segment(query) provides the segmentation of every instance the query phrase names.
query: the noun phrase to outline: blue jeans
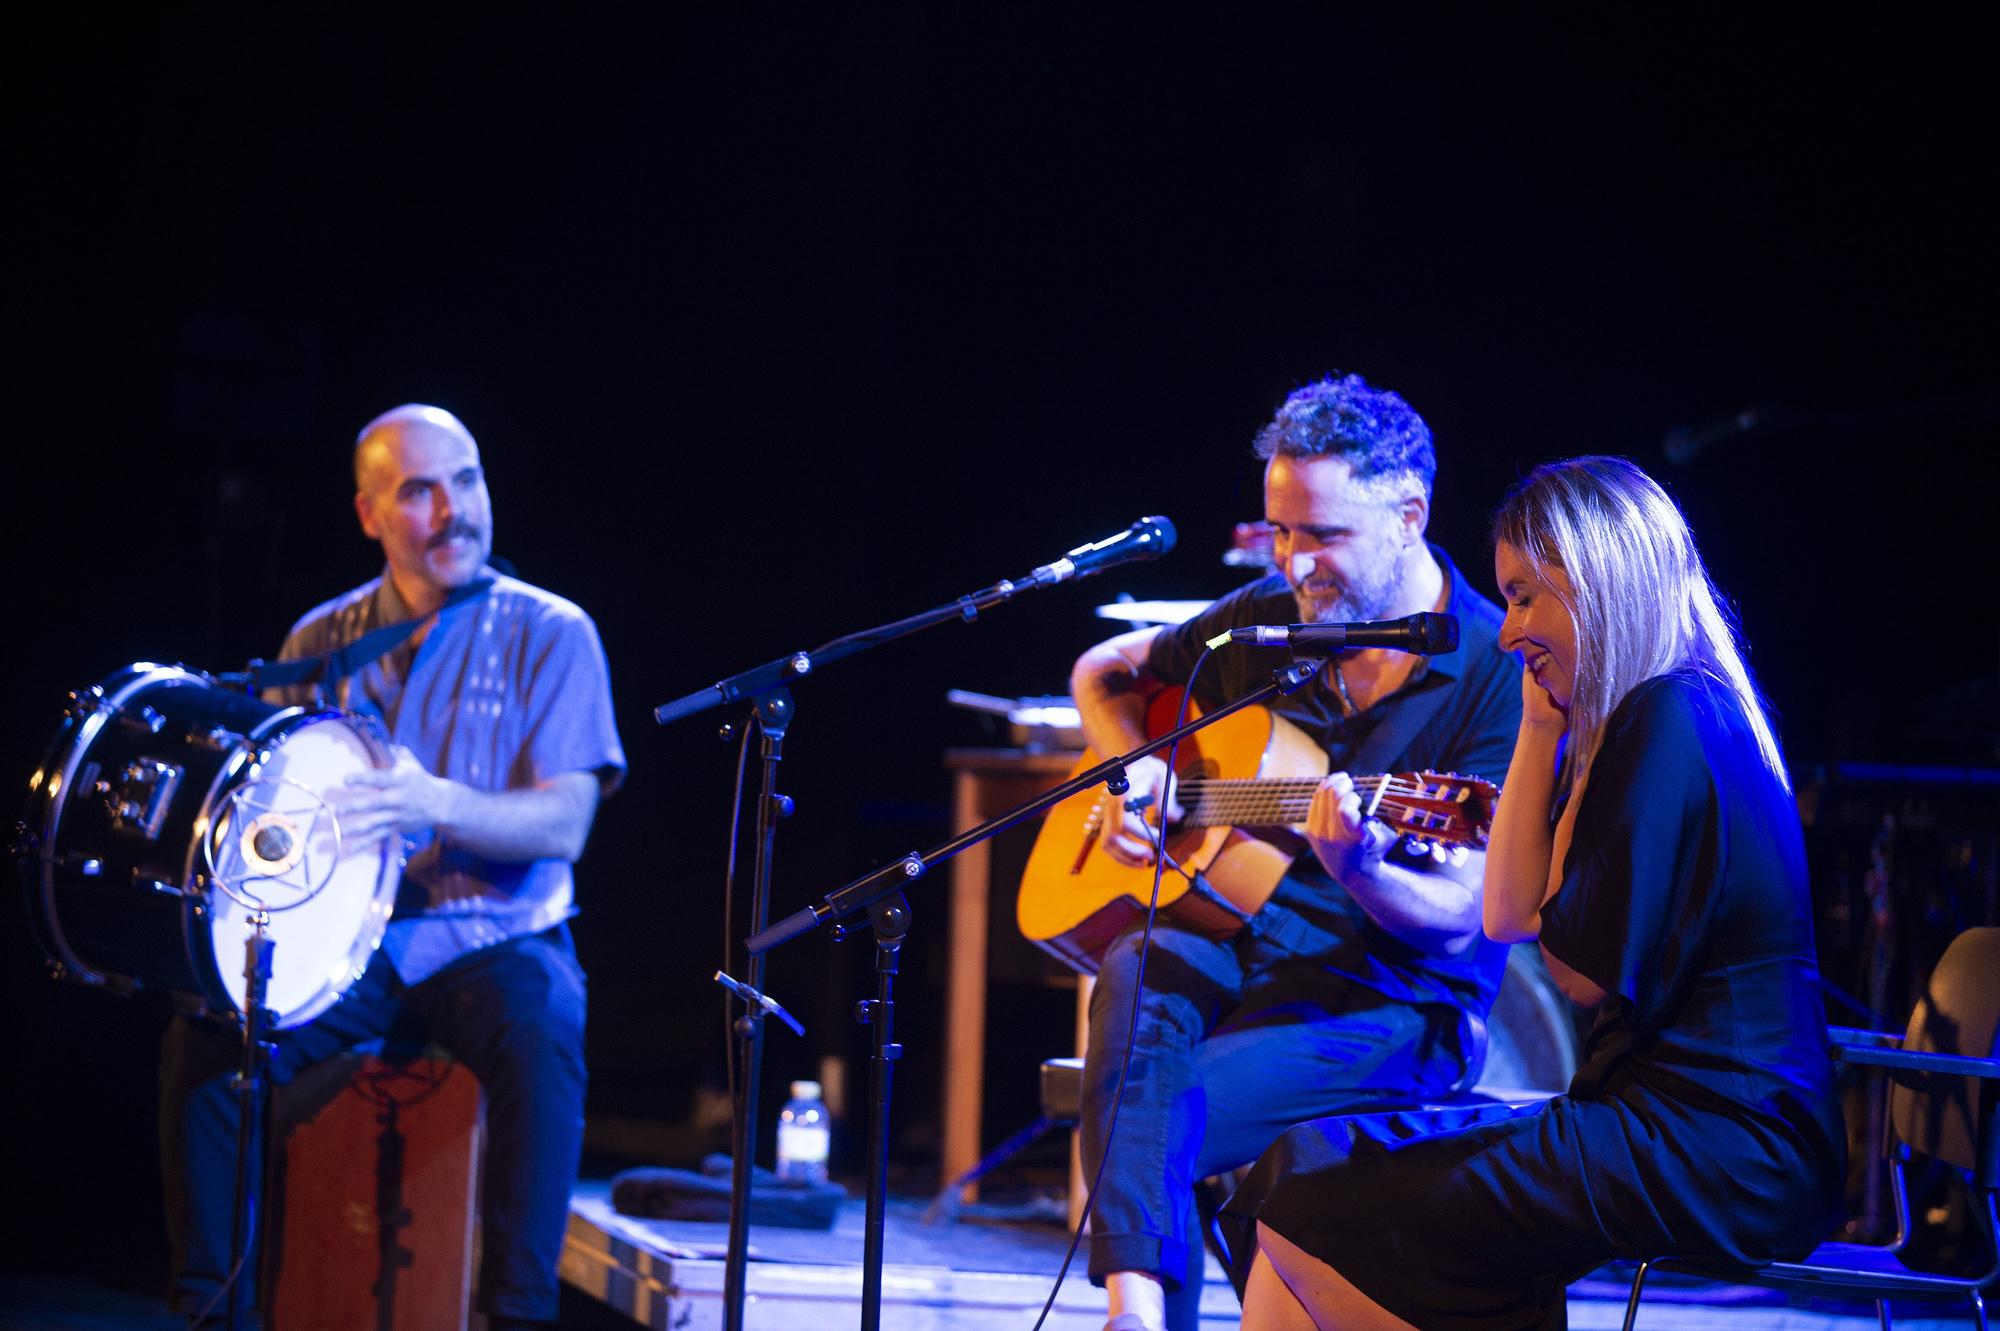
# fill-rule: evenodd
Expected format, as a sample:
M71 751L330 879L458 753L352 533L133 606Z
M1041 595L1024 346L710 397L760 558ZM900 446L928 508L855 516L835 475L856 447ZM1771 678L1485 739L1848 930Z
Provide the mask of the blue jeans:
M1090 1275L1098 1284L1113 1271L1141 1271L1159 1276L1167 1289L1168 1328L1191 1331L1197 1324L1204 1255L1193 1192L1200 1179L1253 1162L1290 1125L1327 1114L1396 1107L1450 1093L1467 1072L1469 1051L1460 1049L1460 1011L1454 1007L1393 1002L1330 963L1343 943L1275 901L1258 914L1254 928L1224 942L1156 923L1122 1102L1092 1219ZM1140 933L1136 928L1114 941L1103 960L1092 999L1082 1095L1081 1150L1087 1182L1105 1156L1105 1137L1126 1046L1137 973Z
M364 974L329 1011L305 1026L277 1033L270 1075L279 1083L351 1046L376 1038L438 1044L471 1069L481 1084L487 1103L485 1159L481 1185L482 1259L479 1306L492 1315L553 1321L558 1313L557 1265L581 1148L586 1077L583 1055L586 984L566 926L473 952L414 986L405 986L379 950ZM208 1304L231 1267L238 1098L228 1085L240 1057L240 1036L215 1024L176 1018L168 1028L161 1059L160 1135L172 1265L171 1300L177 1312L190 1316ZM234 1291L253 1326L256 1257L252 1254ZM260 1123L253 1161L264 1160Z

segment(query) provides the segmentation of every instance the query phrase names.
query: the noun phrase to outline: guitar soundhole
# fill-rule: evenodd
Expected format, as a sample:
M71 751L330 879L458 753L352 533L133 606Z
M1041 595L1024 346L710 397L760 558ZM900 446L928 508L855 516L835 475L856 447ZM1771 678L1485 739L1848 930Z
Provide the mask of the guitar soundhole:
M1168 825L1166 829L1169 838L1177 832L1210 825L1206 815L1205 803L1209 795L1204 791L1191 800L1182 797L1183 817ZM1176 785L1192 781L1204 782L1216 779L1220 776L1220 763L1212 757L1204 756L1184 762L1177 774Z

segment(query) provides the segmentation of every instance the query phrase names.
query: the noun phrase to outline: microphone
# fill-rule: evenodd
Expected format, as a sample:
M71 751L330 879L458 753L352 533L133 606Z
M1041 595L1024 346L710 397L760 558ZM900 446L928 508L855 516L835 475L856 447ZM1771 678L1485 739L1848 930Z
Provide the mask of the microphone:
M1428 655L1453 651L1459 643L1459 622L1450 614L1425 612L1390 621L1245 627L1233 629L1208 641L1213 648L1231 642L1265 646L1288 646L1300 651L1322 652L1343 649L1376 648Z
M1164 516L1143 517L1124 531L1099 541L1070 550L1060 559L1038 567L1018 582L1024 587L1042 587L1089 576L1123 563L1157 558L1173 549L1177 536L1174 524Z

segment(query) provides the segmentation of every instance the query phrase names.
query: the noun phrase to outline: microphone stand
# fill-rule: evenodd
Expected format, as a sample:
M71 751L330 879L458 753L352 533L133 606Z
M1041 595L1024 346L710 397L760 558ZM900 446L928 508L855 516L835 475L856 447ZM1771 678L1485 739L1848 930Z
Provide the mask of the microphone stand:
M1172 527L1162 519L1147 519L1167 529L1114 558L1078 564L1084 548L1017 581L1007 579L916 615L836 639L816 649L788 654L657 707L653 718L662 725L728 702L748 701L759 729L762 775L758 802L750 922L754 935L766 932L777 821L793 812L793 802L775 790L777 768L794 707L787 684L819 667L956 618L971 623L984 610L1026 591L1093 574L1124 559L1152 558L1172 547ZM756 1104L763 1045L763 1013L757 1004L748 1002L734 1026L739 1077L732 1118L732 1175L724 1290L724 1331L742 1331L746 1298L749 1209ZM883 1098L878 1116L886 1125L889 1091L886 1063L901 1054L893 1039L893 981L896 954L907 931L907 909L900 930L878 934L879 1009L860 1004L867 1013L878 1013L876 1066L883 1066L870 1090ZM762 948L749 948L745 976L752 991L764 991ZM880 1274L880 1233L872 1239L872 1264Z
M235 1262L225 1284L227 1331L238 1331L244 1324L246 1292L255 1292L255 1273L248 1268L249 1254L257 1233L260 1190L256 1176L259 1164L254 1147L264 1128L266 1072L272 1047L266 1042L271 1015L265 1007L276 943L266 932L270 915L260 907L249 916L250 931L245 940L243 1027L239 1069L229 1084L238 1101L231 1252Z
M730 1331L741 1331L747 1290L748 1216L753 1163L758 1087L763 1047L764 1024L759 1006L746 1001L744 1013L736 1022L738 1082L731 1127L732 1153L730 1222L725 1271L725 1327ZM782 760L783 743L794 709L789 690L777 685L755 694L753 712L759 729L762 776L757 806L753 877L752 922L767 919L769 888L778 820L792 813L792 801L776 791L777 764ZM752 953L747 959L747 984L754 993L764 990L764 958Z
M744 945L753 958L830 920L837 940L849 935L847 918L866 911L876 936L878 998L857 1004L857 1020L874 1028L870 1086L871 1123L864 1244L862 1331L878 1331L880 1323L887 1160L893 1067L904 1051L893 1039L893 988L899 950L912 916L902 889L937 865L1101 781L1114 796L1127 790L1126 766L1238 711L1300 688L1324 666L1324 659L1312 657L1275 670L1270 684L1075 776L1052 790L924 852L913 852L826 895L819 904L800 911L747 937Z

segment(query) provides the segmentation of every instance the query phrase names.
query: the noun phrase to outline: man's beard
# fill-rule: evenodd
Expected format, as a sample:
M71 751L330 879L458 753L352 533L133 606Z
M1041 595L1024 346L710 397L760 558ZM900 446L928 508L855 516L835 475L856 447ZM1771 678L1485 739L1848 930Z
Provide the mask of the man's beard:
M1302 622L1318 624L1373 621L1389 618L1395 607L1402 583L1402 567L1398 552L1390 551L1358 579L1324 591L1309 594L1294 584L1292 589Z

